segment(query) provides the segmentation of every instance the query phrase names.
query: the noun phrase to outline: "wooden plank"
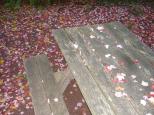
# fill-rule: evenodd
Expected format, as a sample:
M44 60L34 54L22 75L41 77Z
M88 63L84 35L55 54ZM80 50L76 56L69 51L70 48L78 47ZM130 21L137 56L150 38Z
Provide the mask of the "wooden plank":
M128 75L127 78L129 82L127 83L126 88L127 93L131 96L131 102L134 106L136 110L137 110L139 114L146 114L148 110L148 112L154 113L153 108L150 103L147 102L146 106L142 106L144 105L140 104L140 100L144 100L143 97L144 96L148 95L151 91L150 86L148 87L143 87L142 82L143 81L145 81L149 83L149 86L151 82L150 79L153 79L154 71L154 66L150 63L153 62L154 62L154 54L151 49L144 44L141 43L136 36L132 33L125 27L120 23L116 23L111 23L107 25L105 25L105 28L107 28L113 36L116 36L118 42L120 39L119 44L122 44L124 48L122 50L118 50L114 53L117 53L117 57L121 59L122 59L125 64L126 65L122 68L121 69ZM134 83L132 79L133 78L128 77L131 75L136 75L137 77L136 76L137 83ZM124 57L121 56L123 55L127 56L130 60L128 64L128 59L127 59ZM138 60L138 64L134 64L134 60ZM117 27L116 28L116 29L113 28ZM122 40L123 38L123 42Z
M67 68L67 69L63 71L55 72L54 75L57 86L54 93L55 93L55 97L58 98L58 102L57 103L53 103L52 107L53 111L54 114L57 115L69 115L67 108L63 99L63 93L68 84L69 84L70 80L74 79L72 74L69 68Z
M154 54L152 50L152 49L149 48L146 44L142 43L141 42L134 33L133 33L128 29L121 23L117 22L113 22L105 25L106 27L107 28L115 32L113 34L115 33L117 36L121 36L121 39L120 37L121 42L124 42L127 46L130 45L139 52L145 55L149 55L154 56ZM115 28L117 29L114 29Z
M71 44L69 39L67 39L68 37L61 29L60 31L62 32L56 31L54 31L54 34L59 44L61 49L65 55L65 57L67 61L70 66L70 68L73 73L74 77L76 80L83 95L87 103L92 114L97 115L114 115L114 112L112 108L111 110L111 106L107 103L110 103L102 93L102 92L99 88L92 76L90 72L87 67L84 66L81 62L82 62L82 58L78 55L77 56L73 50L71 50L72 48L70 44ZM61 39L62 38L64 39Z
M55 114L58 115L62 114L65 115L69 115L68 112L68 111L62 97L62 94L64 90L63 88L65 88L69 82L70 76L65 76L64 72L54 73L53 75L53 72L49 64L49 62L46 55L39 55L26 60L25 61L25 66L28 76L28 82L29 80L32 96L32 100L34 104L34 110L36 115L51 115ZM57 75L61 76L61 79L58 83L55 79L56 75L58 77ZM45 109L48 109L48 112L46 112L47 110ZM44 100L44 103L41 102ZM68 71L67 74L68 75L69 75ZM62 76L63 73L63 78ZM39 96L40 98L37 97ZM56 99L57 101L54 100ZM36 79L33 79L34 78ZM65 86L62 86L63 85ZM38 87L39 86L41 87ZM36 89L37 88L39 89Z
M30 89L32 97L33 104L35 113L35 115L52 115L52 111L48 103L47 97L43 87L42 82L40 79L40 68L38 68L37 60L35 60L35 57L33 57L27 60L25 60L25 67L27 75L29 86L30 84Z
M86 60L86 66L99 87L103 94L108 100L112 99L112 103L109 104L114 110L115 114L121 115L125 114L132 115L144 115L148 112L154 113L152 106L148 105L144 106L140 104L140 100L143 99L144 94L149 94L150 90L141 86L141 80L150 82L150 77L154 75L154 69L151 62L154 62L154 55L152 51L148 47L141 44L134 35L130 32L123 26L119 23L115 22L109 24L79 27L63 29L59 30L54 34L59 45L64 54L67 61L72 68L72 65L69 58L66 58L69 53L75 55L74 57L80 57L79 61L83 64ZM130 82L123 84L117 83L113 84L112 80L117 72L126 73L127 77L125 78ZM113 89L118 85L122 86L129 95L127 98L119 98L115 97L114 93L117 92ZM112 73L107 74L102 71L104 64L110 64L115 65L119 69L115 69ZM113 55L117 58L115 59L109 58L105 58L105 54L109 53ZM96 29L98 26L102 26L105 28L105 32L101 32ZM137 75L137 83L134 83L130 75ZM118 63L119 59L125 63L125 66L120 66ZM117 44L121 44L123 47L123 49L119 49L115 47ZM139 60L140 64L133 64L135 59ZM107 44L111 46L107 51L104 46ZM74 50L73 45L74 44L78 45L77 50ZM90 35L97 36L93 39L90 39ZM141 65L142 69L138 69ZM60 33L62 35L56 35ZM141 88L144 91L140 91ZM59 39L62 38L63 40Z

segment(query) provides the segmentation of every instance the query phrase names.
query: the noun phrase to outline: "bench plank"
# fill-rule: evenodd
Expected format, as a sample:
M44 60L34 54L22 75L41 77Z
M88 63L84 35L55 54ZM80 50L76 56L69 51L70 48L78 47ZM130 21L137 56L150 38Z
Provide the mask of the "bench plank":
M30 90L31 92L32 98L34 109L36 115L52 115L52 111L48 103L47 96L43 85L42 84L40 72L40 69L37 61L34 56L33 58L32 56L32 58L25 61L25 67L26 69L28 82L30 86Z
M68 111L65 104L63 100L62 93L64 92L64 88L66 87L69 82L70 78L71 79L69 75L71 75L67 71L64 75L64 72L53 73L52 69L49 64L49 62L47 56L43 55L37 55L39 56L32 57L26 60L25 61L25 69L26 67L27 76L31 91L32 95L32 101L34 105L34 110L36 115L54 115L52 114L59 115L69 115ZM56 97L58 100L58 102L53 101ZM59 80L57 81L56 82L56 77L59 77ZM68 76L65 76L66 75Z
M82 84L78 83L82 80L90 79L76 71L76 69L84 69L75 67L79 63L84 66L89 70L84 72L89 72L92 78L97 85L98 89L103 93L98 96L103 95L106 99L106 104L107 102L116 114L121 115L125 114L128 115L144 115L149 112L154 113L153 106L148 103L144 106L140 104L140 100L144 100L142 96L148 95L150 88L146 88L141 85L141 81L146 81L150 83L150 78L152 78L154 74L154 66L151 64L154 63L154 53L148 47L144 45L138 40L134 34L133 34L125 27L121 23L115 22L103 25L98 25L78 27L70 28L55 30L54 35L70 67L72 71L75 71L74 77L76 73L77 74L75 78L80 88L82 93L83 93L82 88L91 86L91 81L86 83L90 85L85 86ZM117 73L125 73L127 76L124 78L129 82L125 83L113 83L113 79L114 79ZM115 94L118 91L114 88L118 86L123 87L128 96L120 98L116 97ZM109 73L104 72L103 69L106 64L110 65L114 65L118 68ZM91 111L95 111L95 115L99 113L96 108L90 108L95 105L89 105L88 101L87 103L89 107ZM102 26L104 28L102 33L96 29L98 26ZM90 98L83 94L86 101L90 100ZM124 62L126 64L121 66L118 61ZM140 62L138 64L134 64L134 60L138 60ZM136 79L132 79L131 75L136 75L137 77ZM119 44L122 45L122 49L115 46ZM111 54L110 58L105 57L106 54ZM110 48L107 49L103 46L110 45ZM90 35L97 37L91 39ZM78 48L74 48L74 44L78 46ZM83 77L78 78L76 77L80 75ZM113 59L112 56L116 57L116 59ZM88 89L85 93L89 93Z

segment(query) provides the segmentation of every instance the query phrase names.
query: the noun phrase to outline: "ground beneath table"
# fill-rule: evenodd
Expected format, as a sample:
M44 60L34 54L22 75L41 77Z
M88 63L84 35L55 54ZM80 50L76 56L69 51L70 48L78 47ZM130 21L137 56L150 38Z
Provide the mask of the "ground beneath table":
M149 47L154 48L154 10L147 5L139 5L144 11L139 15L132 13L130 6L96 6L92 8L87 10L85 6L68 5L66 6L50 6L49 8L39 11L35 9L28 6L24 6L18 11L14 12L0 7L0 115L11 115L9 114L18 115L34 115L32 101L30 96L28 84L25 75L26 74L23 65L23 60L27 57L43 53L47 55L50 61L50 63L54 65L54 71L59 71L65 69L67 66L66 62L53 37L52 33L52 29L64 27L80 26L81 25L92 24L105 23L113 21L120 21L135 33L142 42L146 43Z

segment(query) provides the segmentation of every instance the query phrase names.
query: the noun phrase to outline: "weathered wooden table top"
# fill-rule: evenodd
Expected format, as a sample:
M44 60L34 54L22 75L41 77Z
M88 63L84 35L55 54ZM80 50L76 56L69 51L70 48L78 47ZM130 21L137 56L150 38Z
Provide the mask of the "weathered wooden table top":
M154 115L154 54L151 49L150 49L139 41L136 36L132 33L124 26L118 22L113 22L108 24L100 25L89 25L81 27L68 28L62 29L54 30L54 35L57 42L64 55L65 58L73 74L88 105L90 110L93 115L149 115Z

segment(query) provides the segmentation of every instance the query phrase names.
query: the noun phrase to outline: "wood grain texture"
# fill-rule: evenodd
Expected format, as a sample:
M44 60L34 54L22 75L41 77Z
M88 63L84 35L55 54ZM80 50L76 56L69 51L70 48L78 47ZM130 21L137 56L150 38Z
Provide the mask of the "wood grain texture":
M30 86L31 96L32 94L32 99L34 107L35 114L38 115L52 115L52 111L48 103L46 92L45 93L44 86L42 84L40 71L41 71L39 67L40 65L39 66L37 61L39 61L34 57L32 57L32 58L25 61L25 66L27 74L28 81Z
M151 64L154 63L154 54L151 49L149 49L146 45L141 43L138 38L119 22L113 22L111 23L102 25L98 25L69 28L64 29L54 30L54 35L71 69L74 74L76 80L90 109L94 115L99 115L100 113L94 105L97 104L101 108L100 106L105 106L101 103L96 103L99 101L94 99L92 100L97 102L90 102L91 98L87 95L97 95L89 93L89 90L84 90L84 88L98 90L97 97L104 97L100 100L105 100L106 105L104 114L108 110L113 112L118 115L144 115L149 112L150 113L154 113L153 107L147 102L146 106L140 105L140 100L151 91L149 87L143 87L141 84L142 81L147 81L150 85L150 79L153 78L154 72L154 66ZM126 83L113 83L113 79L114 79L117 73L126 73ZM115 96L116 90L114 89L118 86L123 87L128 96L119 98ZM102 70L106 65L115 65L117 68L112 71L113 72L107 73ZM102 32L98 31L97 26L101 26L104 28ZM131 75L135 75L137 76L135 80L131 78ZM120 44L124 48L117 48L116 46ZM106 54L111 54L110 58L105 57ZM135 64L133 60L138 60L139 63ZM120 66L119 61L123 62L125 64ZM90 39L90 35L96 36L94 38ZM110 46L107 50L104 46L108 45ZM79 47L74 49L74 44L75 44ZM80 81L84 81L85 85L84 84ZM116 59L111 58L114 56ZM133 82L136 80L138 82Z
M130 104L125 100L120 101L112 94L113 92L114 87L112 83L111 82L112 78L108 77L103 73L101 64L98 60L100 56L102 61L103 59L104 61L104 63L108 61L105 58L103 52L102 54L102 49L104 49L100 46L104 46L101 44L98 49L98 45L100 42L95 40L95 41L88 39L87 42L81 41L83 39L79 36L75 36L75 32L72 32L71 30L70 34L74 36L77 40L76 40L80 45L81 50L83 51L82 56L86 61L87 59L87 65L89 69L90 67L91 74L92 72L94 76L93 76L95 80L99 85L103 91L105 96L110 100L110 97L115 104L112 104L114 107L118 114L123 114L125 111L128 115L133 114L133 115L137 114L136 112ZM92 48L87 48L89 47L85 44L88 42L92 42L91 43ZM86 55L85 52L89 52L90 55ZM97 50L94 52L91 50L93 49ZM84 32L86 32L85 30ZM90 31L89 33L91 33ZM126 106L123 106L124 105Z
M102 93L95 81L87 67L85 67L82 63L82 58L73 51L69 44L70 44L70 42L68 38L67 40L68 36L64 33L66 32L62 32L62 30L60 30L61 32L56 33L56 30L55 33L55 37L56 37L61 49L62 49L63 52L73 74L85 99L92 114L97 115L114 115L114 111L111 108L108 103L109 103Z
M56 87L54 91L54 93L55 97L59 99L60 100L56 103L52 103L52 107L54 115L69 115L69 113L66 106L64 101L63 98L63 93L65 89L71 80L74 79L72 74L69 68L65 69L67 70L56 72L55 71L54 76L56 83Z
M28 81L30 86L30 90L32 95L32 100L34 107L35 115L69 115L68 111L65 104L63 100L62 94L64 91L64 89L67 85L70 79L71 79L69 75L70 75L70 73L69 71L64 74L64 72L53 73L52 69L49 64L49 62L47 56L43 55L37 55L39 56L32 57L26 60L25 61L25 66L27 74ZM60 81L56 81L55 77L60 77L59 80ZM58 102L53 101L56 97L58 100ZM64 75L68 74L67 75L67 76Z

